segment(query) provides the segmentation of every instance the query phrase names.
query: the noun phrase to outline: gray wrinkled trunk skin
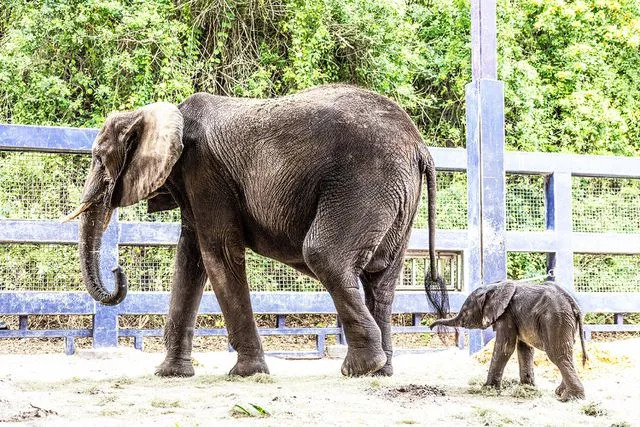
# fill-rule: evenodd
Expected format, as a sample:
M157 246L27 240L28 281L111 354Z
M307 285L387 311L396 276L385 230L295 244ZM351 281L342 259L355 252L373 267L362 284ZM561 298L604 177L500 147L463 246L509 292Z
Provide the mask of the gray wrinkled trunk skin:
M460 326L459 322L460 314L460 312L458 315L452 318L448 319L441 319L437 320L432 323L431 328L435 327L436 326L441 326L456 327Z
M78 245L81 263L81 269L85 285L89 294L97 301L106 305L115 305L120 303L126 295L126 279L119 266L114 270L116 281L116 287L113 292L109 292L104 285L100 273L100 253L104 222L109 211L104 204L96 204L80 215L78 234Z

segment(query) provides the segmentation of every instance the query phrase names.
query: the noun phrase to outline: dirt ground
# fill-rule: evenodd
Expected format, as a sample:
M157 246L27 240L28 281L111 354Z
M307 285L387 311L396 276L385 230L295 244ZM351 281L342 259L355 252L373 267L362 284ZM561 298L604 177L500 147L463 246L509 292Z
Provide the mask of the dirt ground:
M0 355L0 424L13 422L31 425L91 426L102 425L160 425L173 426L246 424L275 426L292 425L392 425L405 424L459 426L464 425L617 426L640 425L640 338L620 341L587 344L591 359L586 369L580 369L587 395L587 400L564 403L557 401L553 393L560 376L540 351L536 359L536 389L517 385L517 356L513 357L507 369L502 392L480 387L486 374L490 348L478 356L470 357L467 351L454 349L435 350L427 354L408 354L395 356L395 376L388 378L344 378L340 373L341 359L299 360L267 359L272 375L260 375L245 379L231 378L225 375L235 362L235 353L196 353L196 377L184 379L163 379L152 375L154 367L162 361L161 353L143 353L128 348L99 352L82 350L72 357L61 354Z

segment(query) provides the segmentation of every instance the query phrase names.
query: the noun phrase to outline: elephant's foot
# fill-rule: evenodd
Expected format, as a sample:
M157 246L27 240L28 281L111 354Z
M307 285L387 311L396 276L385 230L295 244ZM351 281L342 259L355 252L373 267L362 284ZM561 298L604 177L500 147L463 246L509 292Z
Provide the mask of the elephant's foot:
M391 360L391 357L388 353L387 357L387 361L385 365L380 369L372 373L372 375L377 376L392 376L393 374L393 368Z
M535 382L533 377L527 377L529 376L522 378L521 377L520 384L525 385L535 386Z
M497 390L500 390L501 388L501 380L491 379L492 380L487 380L483 386L484 387L493 388Z
M194 369L192 364L191 359L180 359L166 358L162 364L157 367L155 374L159 376L166 377L190 377L194 375Z
M562 383L555 389L555 393L557 396L561 396L565 390L565 387L564 382L560 382Z
M261 357L248 358L244 357L239 357L236 364L229 373L229 375L235 375L245 377L253 375L258 373L262 373L269 374L269 369L262 355Z
M565 402L569 401L570 400L574 400L585 399L585 395L584 390L579 389L575 390L565 389L561 394L559 398L560 401Z
M392 376L393 374L393 369L392 365L385 365L380 369L372 373L373 376Z
M361 376L373 373L383 369L387 362L387 356L382 349L374 350L367 348L353 348L349 346L347 353L342 365L341 371L344 376Z

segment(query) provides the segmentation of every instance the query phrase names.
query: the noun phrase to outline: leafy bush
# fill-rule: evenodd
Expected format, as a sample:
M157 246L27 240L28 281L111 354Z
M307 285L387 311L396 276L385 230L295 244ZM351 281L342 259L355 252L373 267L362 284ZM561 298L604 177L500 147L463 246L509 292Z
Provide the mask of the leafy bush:
M132 108L159 100L178 101L193 92L192 77L197 69L198 39L191 26L188 7L176 8L170 0L140 0L128 2L105 0L72 0L23 2L15 0L8 0L2 3L0 16L5 18L0 53L0 120L17 123L85 126L95 126L101 123L108 112Z

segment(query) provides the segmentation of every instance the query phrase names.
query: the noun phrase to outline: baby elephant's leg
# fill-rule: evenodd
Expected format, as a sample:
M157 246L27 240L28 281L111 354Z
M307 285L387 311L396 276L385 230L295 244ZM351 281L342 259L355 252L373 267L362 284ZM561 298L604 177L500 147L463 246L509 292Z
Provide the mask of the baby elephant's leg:
M562 377L562 382L556 390L556 393L562 402L575 399L584 399L585 397L584 387L578 377L575 367L574 367L572 347L566 346L563 351L558 351L556 348L547 353L551 361L557 366L561 373Z
M515 350L517 339L516 329L511 320L507 318L500 321L495 324L496 330L496 335L495 344L490 365L489 371L485 385L500 388L504 369L509 359Z
M534 358L534 348L530 346L524 342L519 340L517 344L518 357L520 374L520 380L521 384L525 384L534 385L533 356Z

